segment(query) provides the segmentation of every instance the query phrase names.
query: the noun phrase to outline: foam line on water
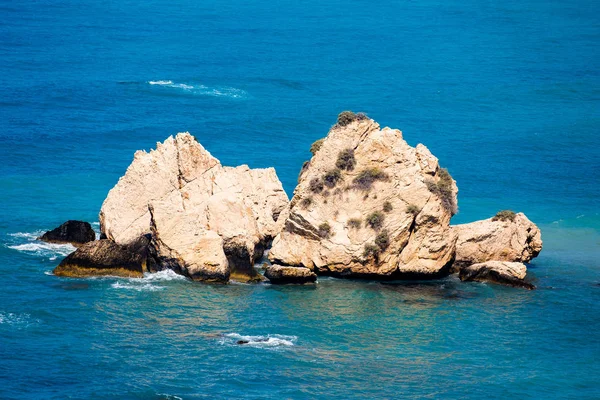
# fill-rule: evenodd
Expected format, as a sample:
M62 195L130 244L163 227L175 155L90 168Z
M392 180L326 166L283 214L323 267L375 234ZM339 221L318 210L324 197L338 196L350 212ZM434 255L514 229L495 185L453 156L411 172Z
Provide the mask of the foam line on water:
M70 244L61 244L49 243L37 240L38 237L42 235L45 232L40 230L39 231L29 232L23 232L9 233L9 243L5 244L8 248L31 255L47 258L52 261L56 260L59 257L64 257L76 250L75 247Z
M210 87L200 84L177 83L170 80L153 80L147 81L148 85L170 88L183 90L183 91L198 95L202 95L216 97L224 97L238 99L247 97L247 92L243 90L231 87Z
M221 344L239 345L262 348L293 347L297 340L296 336L272 334L264 335L244 335L237 333L227 333L222 336Z

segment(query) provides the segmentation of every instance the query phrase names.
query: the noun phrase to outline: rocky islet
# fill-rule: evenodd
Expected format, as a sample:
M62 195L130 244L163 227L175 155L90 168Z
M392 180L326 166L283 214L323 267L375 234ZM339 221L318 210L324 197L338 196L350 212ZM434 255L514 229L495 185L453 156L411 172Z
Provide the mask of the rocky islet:
M126 173L109 193L100 211L102 245L89 244L67 257L55 271L58 275L76 276L95 275L130 269L130 264L119 265L120 257L102 261L103 268L96 267L99 251L104 248L126 260L132 257L135 273L169 268L194 280L212 282L226 282L231 278L246 281L259 280L253 265L270 246L269 258L273 265L266 268L265 275L273 283L313 283L318 275L386 280L399 279L434 279L457 271L462 280L486 281L530 288L521 275L509 273L515 270L493 262L528 262L540 253L542 246L540 230L523 214L507 212L486 220L451 227L450 219L457 211L457 185L446 169L441 168L437 159L422 143L413 148L407 144L399 130L383 128L363 114L344 112L326 137L312 145L313 158L303 166L292 200L288 200L274 169L251 169L246 166L224 167L187 132L170 138L150 152L138 151ZM132 256L132 249L140 254L139 259ZM486 267L472 267L490 262Z

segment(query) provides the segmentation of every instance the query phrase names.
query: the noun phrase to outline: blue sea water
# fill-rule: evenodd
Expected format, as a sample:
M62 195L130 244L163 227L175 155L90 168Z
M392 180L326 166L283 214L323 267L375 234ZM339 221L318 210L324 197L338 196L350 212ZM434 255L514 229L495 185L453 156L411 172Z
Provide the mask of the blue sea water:
M453 398L475 399L600 398L600 51L600 2L579 0L435 1L178 1L0 0L0 399L154 399ZM377 283L324 278L314 287L276 287L268 285L200 285L163 272L140 279L107 278L74 280L54 277L50 270L73 248L35 242L36 235L69 219L95 220L104 197L129 165L136 150L151 148L171 134L188 130L225 165L274 166L289 196L311 143L326 134L340 110L364 111L382 124L402 129L409 144L425 143L458 182L460 211L453 223L469 222L508 208L524 212L543 229L544 249L527 272L539 289L530 291L476 283L460 283L455 276L432 282ZM246 346L234 345L241 337L252 342Z

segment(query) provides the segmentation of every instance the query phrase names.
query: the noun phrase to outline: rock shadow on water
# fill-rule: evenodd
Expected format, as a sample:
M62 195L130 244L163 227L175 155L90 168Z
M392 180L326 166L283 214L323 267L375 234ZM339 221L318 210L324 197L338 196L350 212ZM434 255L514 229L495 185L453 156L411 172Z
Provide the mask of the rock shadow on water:
M385 282L379 282L379 288L384 291L391 292L395 292L404 295L403 302L407 304L421 305L426 304L439 303L445 301L460 301L473 299L477 297L477 293L470 291L461 283L447 279L442 281L407 281Z

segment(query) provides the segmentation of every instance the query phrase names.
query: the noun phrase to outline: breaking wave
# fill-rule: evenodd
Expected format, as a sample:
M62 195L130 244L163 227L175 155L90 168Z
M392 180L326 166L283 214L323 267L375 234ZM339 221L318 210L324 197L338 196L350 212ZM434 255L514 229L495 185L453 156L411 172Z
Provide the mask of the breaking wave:
M26 253L32 255L47 258L52 261L56 260L59 257L65 257L76 249L75 247L69 244L60 244L48 243L37 240L38 237L42 235L45 231L30 232L32 233L22 232L12 233L7 235L11 238L6 246L11 249Z
M140 292L145 291L157 291L166 289L166 287L155 284L157 282L180 281L188 280L184 276L176 274L173 270L165 270L154 273L145 273L143 278L120 278L119 280L110 286L114 289L119 289L132 290ZM126 279L125 283L121 279Z
M235 333L222 334L221 345L237 345L264 348L293 347L297 340L297 336L279 335L254 336L248 335L243 335Z
M118 281L110 285L115 289L119 289L134 290L139 292L144 291L157 291L165 289L165 288L161 286L157 286L150 283L139 284L129 283L123 283Z
M224 97L238 99L247 97L247 92L240 89L229 87L211 87L200 84L177 83L170 80L152 80L147 82L150 85L182 90L191 94L218 97Z

